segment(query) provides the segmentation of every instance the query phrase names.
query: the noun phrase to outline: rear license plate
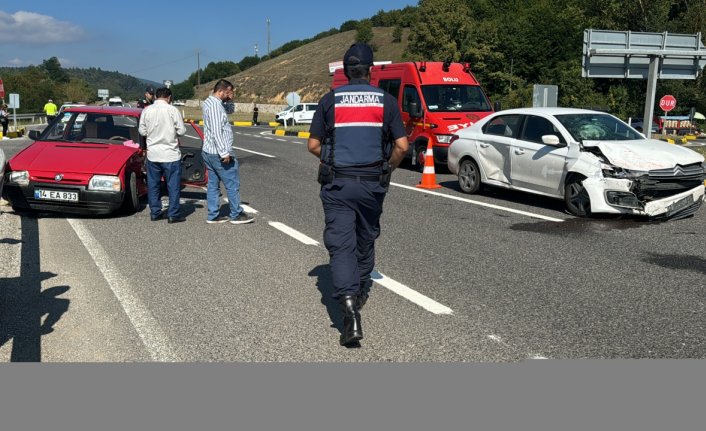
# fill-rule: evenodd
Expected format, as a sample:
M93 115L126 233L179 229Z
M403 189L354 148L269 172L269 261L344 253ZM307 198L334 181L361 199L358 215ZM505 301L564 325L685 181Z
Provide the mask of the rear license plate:
M694 203L693 195L690 195L677 201L673 203L667 207L667 214L670 215L690 206Z
M79 196L78 192L66 191L44 190L35 190L34 195L35 199L48 200L75 202L79 202Z

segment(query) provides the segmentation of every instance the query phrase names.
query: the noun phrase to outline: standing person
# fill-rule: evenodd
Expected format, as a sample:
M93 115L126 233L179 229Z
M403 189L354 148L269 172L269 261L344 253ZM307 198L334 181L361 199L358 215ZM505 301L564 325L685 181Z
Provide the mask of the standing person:
M204 130L203 159L208 170L207 202L208 212L207 223L218 223L229 222L233 224L243 224L252 222L254 218L245 212L240 204L240 185L239 166L232 148L234 142L232 127L228 120L228 112L233 110L234 87L229 81L221 79L215 84L212 94L202 104L203 114ZM221 181L225 185L230 208L230 217L219 217L220 207L220 185Z
M1 106L0 104L0 124L2 127L2 136L4 139L7 135L9 120L9 116L8 107L6 104L2 104Z
M146 164L148 189L148 198L151 220L156 221L163 218L160 196L161 178L165 178L169 198L168 223L176 223L186 221L180 211L181 163L181 155L177 137L186 134L186 128L179 110L170 104L172 94L170 89L165 87L157 89L155 103L144 109L140 115L139 133L147 138L147 160Z
M320 101L311 123L308 150L320 159L319 171L320 195L325 216L324 242L329 254L334 287L333 298L341 303L344 319L340 343L345 346L353 345L363 338L360 311L367 300L372 284L370 275L374 267L374 243L380 232L380 217L392 170L396 168L405 156L409 146L395 97L369 84L370 68L373 63L373 52L367 44L358 43L351 46L344 56L344 72L350 83L328 93Z
M253 117L252 121L254 125L257 125L258 123L258 116L259 110L256 104L254 104L253 111Z
M43 110L45 113L47 118L47 122L50 123L53 121L57 114L57 110L58 110L57 106L54 104L52 99L48 99L48 102L44 105Z
M152 105L154 103L155 91L153 87L149 86L145 88L144 98L139 101L138 100L137 107L140 108L145 108L148 106Z

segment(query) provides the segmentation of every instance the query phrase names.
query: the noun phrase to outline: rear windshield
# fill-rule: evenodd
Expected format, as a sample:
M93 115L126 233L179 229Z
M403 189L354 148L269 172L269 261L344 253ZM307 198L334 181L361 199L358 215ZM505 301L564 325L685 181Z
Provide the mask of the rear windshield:
M489 102L480 86L466 85L424 85L422 90L429 112L479 112L492 111Z

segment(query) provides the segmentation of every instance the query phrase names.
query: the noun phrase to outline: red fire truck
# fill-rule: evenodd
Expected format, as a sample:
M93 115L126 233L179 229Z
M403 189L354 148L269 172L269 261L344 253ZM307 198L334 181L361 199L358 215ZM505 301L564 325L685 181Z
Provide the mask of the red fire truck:
M458 130L469 126L494 111L489 100L471 71L469 63L433 62L407 62L375 65L371 70L371 84L384 90L397 98L403 121L407 130L410 147L409 155L412 159L412 164L423 169L425 152L428 142L432 143L436 164L445 165L451 138ZM342 69L336 69L333 76L332 89L349 83Z

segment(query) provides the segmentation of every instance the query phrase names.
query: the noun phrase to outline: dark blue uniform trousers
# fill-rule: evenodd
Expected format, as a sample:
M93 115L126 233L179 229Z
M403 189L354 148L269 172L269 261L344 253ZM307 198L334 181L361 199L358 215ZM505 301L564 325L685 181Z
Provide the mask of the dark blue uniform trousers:
M359 182L354 179L335 179L332 183L322 186L320 194L325 215L324 242L330 256L330 267L332 272L334 288L333 298L337 300L346 295L356 295L361 291L367 294L372 284L370 274L374 268L375 254L374 243L380 233L380 218L386 191L378 182L370 181Z

